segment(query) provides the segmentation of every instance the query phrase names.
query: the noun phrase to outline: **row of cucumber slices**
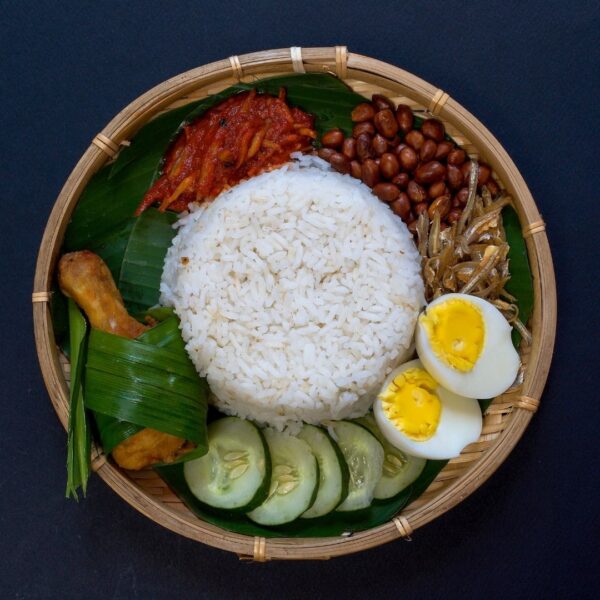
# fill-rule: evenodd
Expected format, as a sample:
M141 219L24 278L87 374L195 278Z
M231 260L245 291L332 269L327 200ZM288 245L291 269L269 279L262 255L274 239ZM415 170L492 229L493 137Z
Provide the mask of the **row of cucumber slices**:
M249 421L235 417L225 417L211 423L208 429L209 451L204 457L184 463L184 475L191 492L206 506L231 513L244 513L256 523L269 526L280 525L301 518L321 517L332 511L354 511L368 507L374 499L387 499L396 495L418 478L427 460L408 456L388 443L382 436L372 415L353 421L332 421L327 429L305 424L296 437L268 429L262 430Z

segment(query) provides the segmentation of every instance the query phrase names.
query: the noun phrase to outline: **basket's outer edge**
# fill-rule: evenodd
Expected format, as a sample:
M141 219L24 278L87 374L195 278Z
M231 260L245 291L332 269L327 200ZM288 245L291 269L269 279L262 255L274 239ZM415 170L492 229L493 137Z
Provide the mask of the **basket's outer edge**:
M556 289L551 255L546 232L526 238L534 282L535 300L532 321L533 344L522 393L535 399L540 399L550 366L556 328ZM175 532L218 548L252 557L254 552L254 538L228 532L197 519L192 521L134 486L125 474L107 461L96 470L104 481L125 500L148 517ZM231 61L227 58L189 71L160 84L138 98L117 115L100 133L117 144L122 143L154 115L173 101L199 87L231 75ZM40 247L34 282L34 292L50 291L57 258L68 221L81 192L91 177L107 160L106 154L92 144L81 158L62 189L50 215ZM429 522L464 499L485 481L503 461L517 442L533 413L517 407L508 426L472 469L437 496L417 509L404 511L413 530ZM525 225L542 220L524 181L513 162L496 139L479 121L449 97L439 111L439 116L460 128L477 146L491 149L488 160L514 198L521 223ZM323 559L364 550L399 538L400 534L396 524L390 522L376 528L347 537L291 539L267 539L265 551L265 559ZM33 305L34 328L38 355L46 387L63 427L67 426L68 388L62 373L54 338L49 305L45 301ZM438 90L414 75L386 63L349 52L346 65L348 76L379 84L389 84L428 107ZM290 48L244 54L238 57L246 79L259 72L280 73L292 71ZM335 71L340 49L332 48L302 48L302 59L307 71Z

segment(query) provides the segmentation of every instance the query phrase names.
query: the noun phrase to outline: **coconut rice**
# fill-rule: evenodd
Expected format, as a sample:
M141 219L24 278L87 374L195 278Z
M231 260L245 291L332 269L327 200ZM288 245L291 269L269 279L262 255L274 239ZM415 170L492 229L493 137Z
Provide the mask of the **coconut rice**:
M424 303L419 257L407 227L358 180L331 171L322 160L304 157L301 161L250 179L219 195L210 205L195 208L178 222L179 230L166 257L161 286L161 304L174 307L179 319L187 350L200 375L206 377L218 408L228 414L244 417L282 429L302 421L316 424L329 419L354 418L367 412L388 373L408 356L419 311Z

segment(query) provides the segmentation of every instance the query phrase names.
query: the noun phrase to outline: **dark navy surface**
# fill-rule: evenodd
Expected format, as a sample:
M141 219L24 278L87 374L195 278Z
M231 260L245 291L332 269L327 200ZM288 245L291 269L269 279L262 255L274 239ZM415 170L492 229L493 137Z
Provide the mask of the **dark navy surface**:
M600 195L598 102L600 6L597 2L336 2L80 2L32 2L4 0L0 6L0 133L2 137L0 169L1 350L0 453L0 598L467 598L591 598L599 588L598 434L599 428L598 309L598 236ZM199 65L243 52L291 46L325 46L337 44L402 67L443 89L478 117L499 139L523 173L547 224L558 279L559 317L556 353L541 407L514 451L488 482L456 508L415 533L412 542L399 541L363 553L326 562L245 564L230 554L181 538L140 515L93 475L86 500L78 504L64 499L66 437L52 409L39 370L33 340L30 297L36 254L48 214L64 182L95 134L130 101L161 81Z

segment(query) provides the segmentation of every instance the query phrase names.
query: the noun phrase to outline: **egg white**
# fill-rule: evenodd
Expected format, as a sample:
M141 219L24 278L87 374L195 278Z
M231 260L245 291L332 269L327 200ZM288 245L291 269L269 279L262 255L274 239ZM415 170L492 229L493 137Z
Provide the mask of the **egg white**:
M448 390L465 397L483 399L493 398L507 390L514 382L520 366L520 358L512 343L511 336L511 327L499 310L489 302L480 298L464 294L446 294L431 302L426 309L454 298L460 299L471 303L480 309L485 323L485 335L483 349L472 370L467 372L462 372L446 364L435 355L423 326L418 320L415 339L418 356L431 376Z
M478 440L482 429L482 415L480 407L476 400L458 395L438 385L435 391L441 402L442 406L438 427L432 437L424 441L416 441L409 438L395 427L385 414L381 400L377 398L373 407L374 416L381 432L390 444L412 456L438 460L453 458L459 455L467 445ZM420 360L416 359L402 365L393 371L387 378L382 390L386 389L396 376L409 369L417 368L426 370Z

